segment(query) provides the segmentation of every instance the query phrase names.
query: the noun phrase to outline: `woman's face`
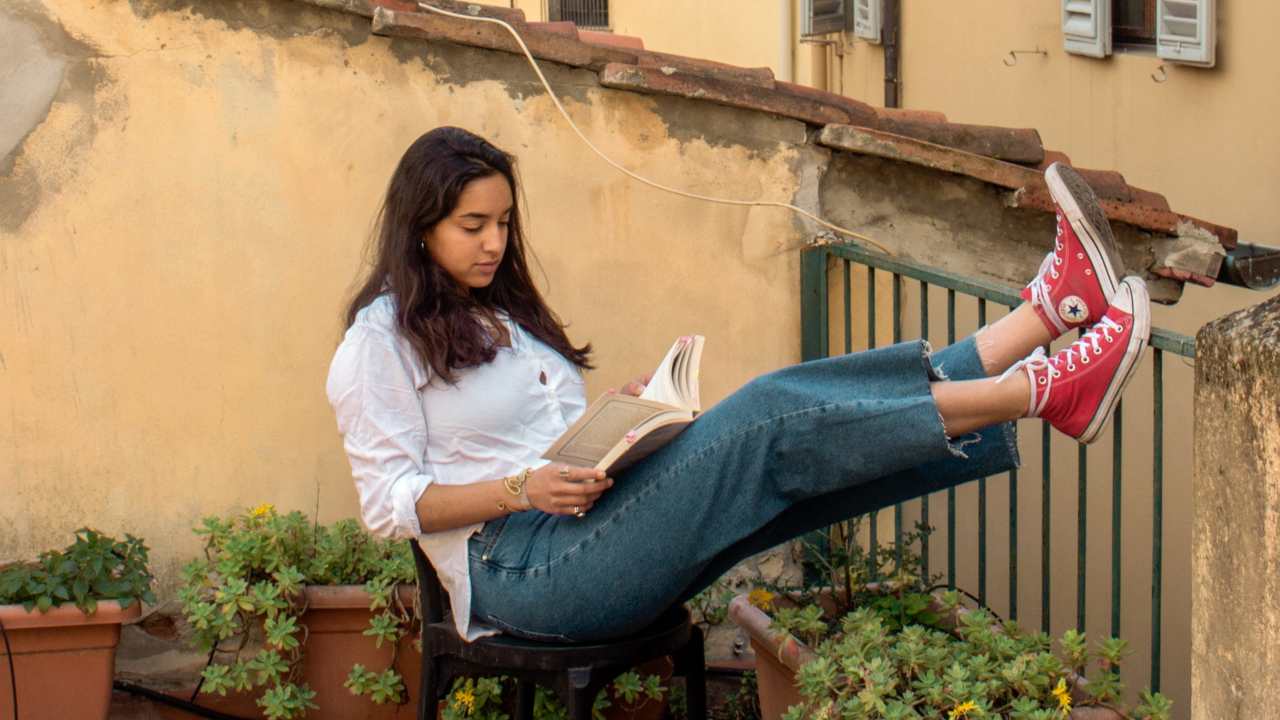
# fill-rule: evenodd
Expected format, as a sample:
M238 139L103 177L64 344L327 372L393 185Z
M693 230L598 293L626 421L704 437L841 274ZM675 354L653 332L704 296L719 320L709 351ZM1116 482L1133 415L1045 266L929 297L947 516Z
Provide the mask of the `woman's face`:
M506 178L499 173L472 181L465 186L452 213L425 234L424 243L432 259L445 270L464 292L488 286L493 280L506 248L508 237L508 226L513 206L513 195Z

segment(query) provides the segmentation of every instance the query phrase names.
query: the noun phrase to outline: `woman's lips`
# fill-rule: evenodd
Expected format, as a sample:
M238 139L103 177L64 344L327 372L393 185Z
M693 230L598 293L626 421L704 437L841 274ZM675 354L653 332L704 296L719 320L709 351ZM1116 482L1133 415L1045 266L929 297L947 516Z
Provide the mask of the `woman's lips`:
M483 272L495 272L499 265L499 262L496 261L491 263L477 263L475 267Z

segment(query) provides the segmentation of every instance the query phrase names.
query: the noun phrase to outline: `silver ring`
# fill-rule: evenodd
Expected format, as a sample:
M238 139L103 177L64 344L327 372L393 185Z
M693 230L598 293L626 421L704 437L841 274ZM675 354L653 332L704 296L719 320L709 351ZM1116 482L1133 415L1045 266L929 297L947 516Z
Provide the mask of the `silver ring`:
M585 516L585 512L581 510L580 506L574 506L573 513L577 518L581 518Z
M567 465L563 465L558 472L559 477L564 478L568 478L570 475L570 470Z

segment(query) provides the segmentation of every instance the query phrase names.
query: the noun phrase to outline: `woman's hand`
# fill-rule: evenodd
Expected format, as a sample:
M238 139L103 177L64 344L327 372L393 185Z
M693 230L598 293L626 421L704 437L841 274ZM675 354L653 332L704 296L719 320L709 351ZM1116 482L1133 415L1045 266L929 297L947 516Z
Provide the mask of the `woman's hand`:
M613 479L606 477L604 472L590 468L576 467L560 463L554 463L543 466L532 473L525 484L531 507L550 514L582 516L591 509L600 496L613 485Z
M652 372L634 380L624 385L620 392L626 395L638 397L643 393L648 384L652 379ZM610 388L611 393L616 391Z

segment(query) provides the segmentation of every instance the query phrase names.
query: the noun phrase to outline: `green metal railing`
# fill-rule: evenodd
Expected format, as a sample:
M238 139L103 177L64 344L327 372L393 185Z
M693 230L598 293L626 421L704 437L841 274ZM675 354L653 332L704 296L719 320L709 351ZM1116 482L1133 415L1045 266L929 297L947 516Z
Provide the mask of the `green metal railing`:
M832 269L839 269L844 353L854 351L852 266L866 269L866 347L877 346L877 271L892 274L892 337L895 343L902 340L904 280L916 281L919 287L919 337L930 337L930 287L946 290L946 337L949 344L957 340L957 296L966 296L976 299L977 327L987 324L988 303L1011 309L1022 303L1015 289L903 261L853 245L821 245L802 251L802 356L807 360L830 356ZM1150 688L1159 691L1162 636L1164 401L1163 355L1167 352L1181 357L1195 358L1195 338L1153 328L1151 340L1153 367L1152 435L1152 511L1151 642ZM1123 502L1123 414L1118 407L1112 425L1110 634L1122 638L1121 618ZM1051 569L1053 468L1049 424L1041 423L1040 611L1042 631L1050 631L1052 594ZM1085 629L1087 622L1087 560L1089 467L1087 446L1078 445L1077 507L1076 628ZM1008 472L1008 615L1018 618L1019 560L1018 470ZM977 598L986 605L988 571L988 478L977 482ZM946 583L955 588L957 580L957 494L954 488L946 490ZM900 504L894 507L893 527L896 556L901 560L905 508ZM879 547L877 513L870 514L867 541L872 549ZM928 533L920 540L925 576L931 574ZM930 497L919 498L919 517L922 524L930 525Z

